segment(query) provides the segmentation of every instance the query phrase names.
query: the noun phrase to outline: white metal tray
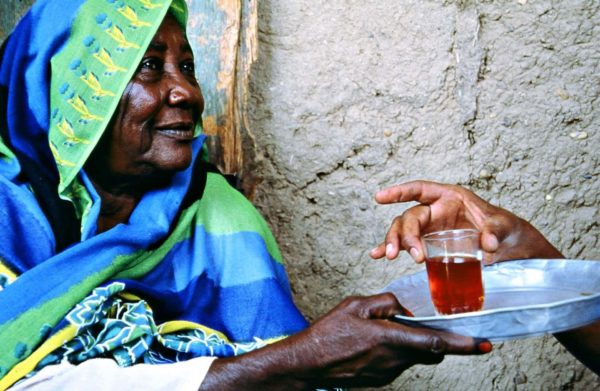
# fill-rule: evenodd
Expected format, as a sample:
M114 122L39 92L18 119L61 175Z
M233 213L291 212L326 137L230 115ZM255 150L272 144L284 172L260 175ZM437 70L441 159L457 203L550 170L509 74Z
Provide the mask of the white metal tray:
M502 262L483 268L485 296L484 307L481 311L442 316L436 315L430 298L426 273L425 271L403 277L393 282L382 290L394 293L398 298L401 304L413 313L414 317L397 315L394 319L405 324L439 329L458 334L498 341L543 335L576 328L600 320L600 261L570 260L559 259L555 260L533 259Z

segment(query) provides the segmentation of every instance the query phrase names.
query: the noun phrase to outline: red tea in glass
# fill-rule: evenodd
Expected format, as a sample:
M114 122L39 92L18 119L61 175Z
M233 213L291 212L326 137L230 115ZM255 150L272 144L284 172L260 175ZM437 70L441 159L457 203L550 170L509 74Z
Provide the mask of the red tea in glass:
M426 265L431 297L437 314L442 315L454 314L482 310L484 302L484 289L482 275L482 252L480 248L480 233L473 229L457 229L453 230L435 232L424 235L422 239L426 254Z
M484 291L482 279L481 262L477 259L473 257L447 256L439 256L426 259L426 265L431 296L435 308L438 313L444 315L475 311L482 310L484 302Z

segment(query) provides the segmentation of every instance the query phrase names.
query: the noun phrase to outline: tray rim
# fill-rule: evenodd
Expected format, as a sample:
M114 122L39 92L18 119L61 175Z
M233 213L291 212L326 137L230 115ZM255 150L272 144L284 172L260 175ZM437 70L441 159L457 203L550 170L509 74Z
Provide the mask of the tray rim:
M421 316L416 316L412 317L398 314L393 317L413 322L418 321L432 321L456 319L475 318L498 313L512 312L518 310L546 310L568 305L577 302L594 301L600 297L600 291L587 296L561 300L545 304L536 304L497 308L464 313L445 315ZM503 261L485 267L499 268L504 263L509 262L513 265L518 265L543 261L543 263L557 262L596 262L600 263L600 260L568 259L545 259L534 258L530 259L522 259ZM415 276L427 273L424 270L401 277L393 281L381 290L382 292L395 282L403 278L415 277Z

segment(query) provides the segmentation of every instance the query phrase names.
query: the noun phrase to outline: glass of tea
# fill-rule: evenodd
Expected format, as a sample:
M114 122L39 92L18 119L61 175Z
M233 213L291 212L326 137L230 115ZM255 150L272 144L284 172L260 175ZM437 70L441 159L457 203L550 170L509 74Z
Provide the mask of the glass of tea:
M431 297L436 311L438 315L447 315L482 310L484 302L484 290L482 274L482 264L483 254L480 248L480 233L474 229L457 229L453 230L433 232L425 235L421 238L425 247L426 267Z

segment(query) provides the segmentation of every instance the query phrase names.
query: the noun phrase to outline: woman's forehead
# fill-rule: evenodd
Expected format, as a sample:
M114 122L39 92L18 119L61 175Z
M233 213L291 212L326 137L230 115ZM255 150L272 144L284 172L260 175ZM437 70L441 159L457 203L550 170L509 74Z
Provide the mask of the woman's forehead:
M175 41L175 43L179 45L179 49L183 52L192 52L192 48L187 39L184 29L180 26L175 17L168 13L149 45L148 50L163 52L167 50L170 42Z

